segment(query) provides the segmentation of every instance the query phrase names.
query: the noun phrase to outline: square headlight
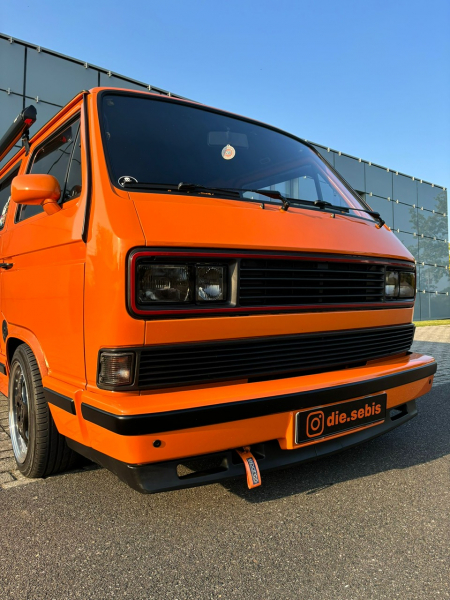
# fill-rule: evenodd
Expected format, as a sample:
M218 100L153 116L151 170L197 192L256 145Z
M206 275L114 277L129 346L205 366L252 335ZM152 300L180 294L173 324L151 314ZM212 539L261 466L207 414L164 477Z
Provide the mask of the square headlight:
M399 297L406 298L415 298L415 291L416 287L415 280L415 273L411 272L399 272Z
M143 304L160 303L188 303L193 301L193 270L191 266L186 264L175 265L161 264L139 264L137 268L137 294L139 303Z
M222 266L208 265L196 265L196 300L202 302L211 302L224 301L226 298L226 267Z
M399 285L399 273L396 271L386 271L385 282L385 297L398 297Z

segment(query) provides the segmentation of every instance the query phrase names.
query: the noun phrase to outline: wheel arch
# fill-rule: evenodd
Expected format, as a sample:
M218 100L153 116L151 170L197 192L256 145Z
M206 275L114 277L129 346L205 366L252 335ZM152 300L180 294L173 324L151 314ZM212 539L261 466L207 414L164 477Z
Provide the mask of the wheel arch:
M9 369L15 350L16 352L17 347L24 343L28 345L32 351L38 364L42 378L48 374L48 368L44 353L35 335L30 331L20 327L12 325L8 325L9 335L6 341L6 352L8 367Z

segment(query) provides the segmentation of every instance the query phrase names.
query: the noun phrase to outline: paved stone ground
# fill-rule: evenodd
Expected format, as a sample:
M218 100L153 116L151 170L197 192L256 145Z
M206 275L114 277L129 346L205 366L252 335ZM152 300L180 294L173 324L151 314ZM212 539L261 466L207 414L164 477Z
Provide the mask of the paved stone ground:
M434 379L434 386L450 383L450 325L446 326L435 326L417 327L415 333L414 342L412 348L414 352L431 355L436 359L438 365L438 369Z
M434 386L450 383L450 325L448 326L436 326L420 327L416 329L415 338L412 350L419 353L434 356L438 364L438 370L435 376L434 382ZM7 398L0 393L0 489L6 489L42 480L24 478L18 470L14 458L9 435Z

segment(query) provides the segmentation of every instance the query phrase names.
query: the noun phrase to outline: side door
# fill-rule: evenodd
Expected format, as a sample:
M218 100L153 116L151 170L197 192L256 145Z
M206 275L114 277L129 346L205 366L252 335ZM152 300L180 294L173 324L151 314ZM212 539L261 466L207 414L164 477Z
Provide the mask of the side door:
M4 320L1 288L3 269L7 267L7 263L3 259L3 241L7 228L7 224L6 219L10 204L10 197L11 183L14 177L19 173L20 162L7 172L0 180L0 391L7 396L6 361L6 347L5 343L7 331L3 323Z
M47 137L32 147L25 173L51 174L58 180L61 190L59 202L62 210L52 215L45 214L41 206L11 205L9 209L15 211L3 241L3 257L14 266L4 272L2 292L4 317L8 324L14 325L18 331L25 329L32 334L44 355L50 375L77 387L84 387L85 381L83 326L83 311L85 247L82 237L86 191L83 185L83 171L84 165L79 112L72 115Z

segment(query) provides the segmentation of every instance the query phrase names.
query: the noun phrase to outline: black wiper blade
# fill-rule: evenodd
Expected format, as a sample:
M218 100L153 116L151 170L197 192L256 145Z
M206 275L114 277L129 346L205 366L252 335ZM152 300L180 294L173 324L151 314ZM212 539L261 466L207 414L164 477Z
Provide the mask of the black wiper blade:
M227 188L214 187L210 186L206 186L198 184L183 182L181 182L176 186L179 191L184 192L191 192L201 191L207 193L226 193L226 194L236 198L241 198L240 191L239 189Z
M241 194L248 192L257 193L271 198L280 200L282 203L282 210L287 210L290 205L288 200L279 191L273 190L261 190L237 188L219 188L194 184L190 183L180 182L177 187L181 191L192 191L203 190L231 194L241 199L242 198Z
M380 229L385 223L381 216L378 212L356 207L345 207L333 204L323 200L307 201L299 201L291 199L291 203L294 205L298 203L308 203L318 207L323 210L324 209L331 209L339 211L346 213L353 211L365 213L371 215L377 222Z
M279 199L282 203L282 210L287 211L290 205L288 200L280 191L274 190L244 189L243 192L251 192L261 194L273 199Z
M361 209L352 209L354 210L358 210L362 212L366 213L373 217L378 223L379 228L381 228L385 223L379 212L369 210Z

